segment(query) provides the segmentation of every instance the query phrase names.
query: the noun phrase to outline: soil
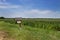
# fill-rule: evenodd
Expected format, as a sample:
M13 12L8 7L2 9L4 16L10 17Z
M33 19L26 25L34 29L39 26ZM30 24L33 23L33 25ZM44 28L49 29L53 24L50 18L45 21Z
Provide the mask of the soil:
M8 36L7 32L1 31L0 32L0 40L6 40Z

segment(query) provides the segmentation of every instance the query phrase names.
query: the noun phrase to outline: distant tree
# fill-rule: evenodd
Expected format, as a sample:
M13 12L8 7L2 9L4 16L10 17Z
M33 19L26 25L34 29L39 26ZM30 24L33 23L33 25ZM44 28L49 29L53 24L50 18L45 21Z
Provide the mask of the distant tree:
M4 17L0 17L0 19L6 19Z

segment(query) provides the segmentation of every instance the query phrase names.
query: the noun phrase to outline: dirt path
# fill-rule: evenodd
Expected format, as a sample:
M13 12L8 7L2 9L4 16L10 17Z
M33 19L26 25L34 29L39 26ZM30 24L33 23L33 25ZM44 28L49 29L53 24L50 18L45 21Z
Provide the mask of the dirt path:
M8 36L6 32L2 31L0 31L0 40L5 40L7 37Z

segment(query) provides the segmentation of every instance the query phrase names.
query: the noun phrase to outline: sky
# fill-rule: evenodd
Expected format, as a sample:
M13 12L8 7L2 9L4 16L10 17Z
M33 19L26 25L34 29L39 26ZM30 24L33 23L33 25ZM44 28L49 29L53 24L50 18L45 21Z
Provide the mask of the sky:
M0 0L0 17L3 16L3 17L12 18L18 17L29 18L60 18L60 0Z

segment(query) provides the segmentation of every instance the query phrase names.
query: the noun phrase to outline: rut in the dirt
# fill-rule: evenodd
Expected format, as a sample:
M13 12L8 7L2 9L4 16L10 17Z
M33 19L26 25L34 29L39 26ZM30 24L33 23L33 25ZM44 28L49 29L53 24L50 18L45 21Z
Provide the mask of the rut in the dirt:
M7 32L1 31L0 32L0 40L6 40L8 36Z

